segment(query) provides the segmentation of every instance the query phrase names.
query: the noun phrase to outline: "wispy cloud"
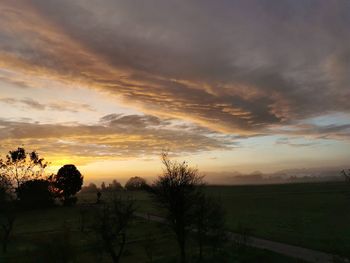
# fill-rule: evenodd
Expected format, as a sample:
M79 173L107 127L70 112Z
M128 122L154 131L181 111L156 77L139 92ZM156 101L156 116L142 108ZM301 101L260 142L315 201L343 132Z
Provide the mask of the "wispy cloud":
M101 118L99 123L92 125L82 125L78 123L74 125L60 124L45 124L26 122L16 122L0 120L0 152L5 152L10 149L19 145L29 145L45 153L54 154L62 154L69 157L83 157L91 159L97 158L126 158L159 155L162 150L166 149L170 149L175 153L179 152L184 153L198 152L222 149L232 149L236 144L235 138L228 136L222 136L209 131L198 134L191 124L187 124L188 130L180 130L174 125L173 120L162 120L154 116L140 115L124 115L112 114Z
M59 101L48 103L41 103L31 98L27 98L19 99L8 97L3 97L5 98L0 98L0 102L1 102L16 106L16 105L23 106L30 109L43 111L41 110L63 111L75 112L82 111L93 111L95 110L92 106L87 104L69 101Z

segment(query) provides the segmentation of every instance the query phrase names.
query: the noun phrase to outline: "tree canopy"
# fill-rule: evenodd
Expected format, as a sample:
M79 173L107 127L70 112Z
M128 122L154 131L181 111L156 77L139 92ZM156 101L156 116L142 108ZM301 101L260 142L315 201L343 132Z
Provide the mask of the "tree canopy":
M47 166L47 162L42 158L34 151L27 153L25 149L19 146L16 150L11 151L6 155L5 159L0 159L0 176L2 179L2 181L6 180L12 189L16 189L23 183L30 180L36 179L43 178L44 174L44 170Z
M144 190L146 188L147 184L145 179L137 176L133 177L132 177L126 182L125 187L128 190Z
M57 174L53 177L53 184L57 191L59 197L63 198L63 202L65 205L69 205L71 203L75 201L74 197L77 192L81 189L83 182L83 177L77 168L72 164L68 164L66 165L65 165L59 169Z

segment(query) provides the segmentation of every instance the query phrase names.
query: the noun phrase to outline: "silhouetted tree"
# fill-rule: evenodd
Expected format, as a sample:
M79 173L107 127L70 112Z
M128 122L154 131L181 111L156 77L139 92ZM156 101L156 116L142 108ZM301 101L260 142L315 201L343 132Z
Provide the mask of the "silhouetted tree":
M163 175L160 176L155 182L151 190L153 192L155 199L161 207L165 209L167 218L170 224L170 226L176 235L178 244L180 249L181 259L182 263L186 263L186 244L189 233L193 225L194 215L194 208L200 194L200 187L202 184L203 177L199 175L197 170L188 166L186 162L179 163L169 160L167 153L162 153L162 160L164 167Z
M96 184L92 183L91 182L88 186L84 186L81 188L81 192L84 193L94 193L98 192L99 189L98 188Z
M137 190L145 190L145 189L147 186L146 180L143 178L136 176L134 177L132 177L126 182L125 187L126 190L132 190L130 191Z
M346 172L346 170L342 170L341 173L344 177L346 181L350 182L350 170L349 168Z
M47 207L53 205L54 202L53 195L50 190L50 183L48 180L38 179L30 180L22 183L16 191L19 199L20 203L26 207L31 208Z
M123 189L122 185L116 180L115 179L112 181L113 182L109 184L107 188L108 191L119 191Z
M133 201L129 199L123 200L120 198L118 198L113 200L111 204L105 204L98 212L96 217L96 221L94 229L100 238L102 247L111 257L114 263L118 263L123 252L126 241L126 231L129 224L133 216L135 210Z
M58 192L58 196L62 198L63 198L63 204L65 205L69 205L76 202L76 199L75 194L81 189L83 182L83 177L79 171L75 166L76 165L69 164L65 165L59 169L58 173L53 178L53 183Z
M105 182L102 182L101 185L101 191L105 191L106 189L106 187Z
M205 245L210 245L213 249L214 253L226 240L225 213L220 203L216 200L203 194L198 197L198 198L195 204L194 221L194 226L195 236L198 243L199 249L199 262L203 261L203 249Z
M27 153L24 148L19 147L18 149L11 151L6 156L5 160L0 159L0 177L6 178L6 180L10 183L12 190L19 188L21 184L29 180L38 179L42 178L44 174L44 169L48 166L44 159L39 157L39 156L35 151Z
M97 196L96 202L98 205L101 201L101 198L102 194L99 190L96 194Z

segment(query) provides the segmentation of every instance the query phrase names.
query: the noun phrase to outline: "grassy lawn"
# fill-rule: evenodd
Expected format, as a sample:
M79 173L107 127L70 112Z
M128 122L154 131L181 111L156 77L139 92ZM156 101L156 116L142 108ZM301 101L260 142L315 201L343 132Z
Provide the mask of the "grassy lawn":
M313 183L274 185L244 186L209 186L204 190L209 194L219 199L226 209L228 226L231 230L236 231L243 228L249 229L252 235L268 239L342 255L350 256L350 185L338 181L338 183ZM154 206L148 194L143 192L124 193L124 195L131 195L135 198L140 211L161 214L160 210ZM80 198L92 201L96 199L95 195L86 194Z

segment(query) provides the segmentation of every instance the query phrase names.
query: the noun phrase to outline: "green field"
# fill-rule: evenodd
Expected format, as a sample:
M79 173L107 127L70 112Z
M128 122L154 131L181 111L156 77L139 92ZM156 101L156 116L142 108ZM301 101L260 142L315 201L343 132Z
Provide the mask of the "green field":
M350 185L339 183L315 183L255 186L235 186L228 187L224 186L210 187L206 188L208 193L217 197L221 200L227 211L227 219L229 227L233 230L237 230L238 226L240 225L251 230L252 235L268 239L343 255L350 256Z
M242 186L207 186L205 190L208 194L220 199L227 212L227 223L229 228L234 231L244 228L255 236L296 245L350 257L350 185L343 182L331 182L329 183L307 183L276 185ZM141 192L134 192L133 195L136 200L141 211L161 215L160 211L152 203L148 194Z
M350 187L344 183L311 183L309 184L297 184L254 186L208 186L204 189L208 194L217 197L226 209L228 228L233 231L248 229L251 235L268 239L347 256L350 254ZM52 257L47 240L62 240L63 230L68 228L74 254L79 255L79 262L109 262L109 257L96 251L93 235L79 232L80 206L85 203L93 203L97 197L92 193L78 194L79 202L76 207L58 207L45 210L38 210L22 212L17 216L13 238L9 247L9 252L6 257L0 254L0 262L46 262L37 260L31 261L34 257L31 251L47 256ZM147 256L144 243L149 243L149 237L154 237L153 262L176 262L177 246L171 233L168 228L144 220L138 219L133 222L129 235L129 239L122 262L147 262ZM270 252L254 249L250 249L242 255L237 255L233 244L228 244L226 248L227 258L231 259L241 257L240 260L226 262L256 262L256 258L260 258L260 262L297 262ZM138 211L161 215L163 214L153 203L149 195L144 192L128 192L122 191L117 194L131 196L135 199ZM108 193L103 193L102 198L105 202L109 199ZM196 247L192 244L189 249L195 254Z
M82 206L79 204L74 207L57 207L45 210L37 210L18 213L16 223L10 244L6 255L0 252L0 262L16 263L21 262L31 263L62 262L82 262L86 263L99 262L112 262L108 254L104 253L96 241L94 233L88 230L84 232L80 232L80 215L79 210ZM178 252L174 237L171 231L164 225L135 218L127 231L128 239L121 261L122 263L143 262L168 263L176 263L178 258ZM291 263L300 261L267 251L263 250L244 247L244 250L233 243L227 243L219 258L212 258L212 251L206 251L206 262L244 262L248 263L259 262L282 262ZM190 258L190 262L197 262L197 247L193 242L188 245ZM152 262L146 252L152 252ZM91 195L85 197L93 199ZM145 194L138 193L141 197Z

